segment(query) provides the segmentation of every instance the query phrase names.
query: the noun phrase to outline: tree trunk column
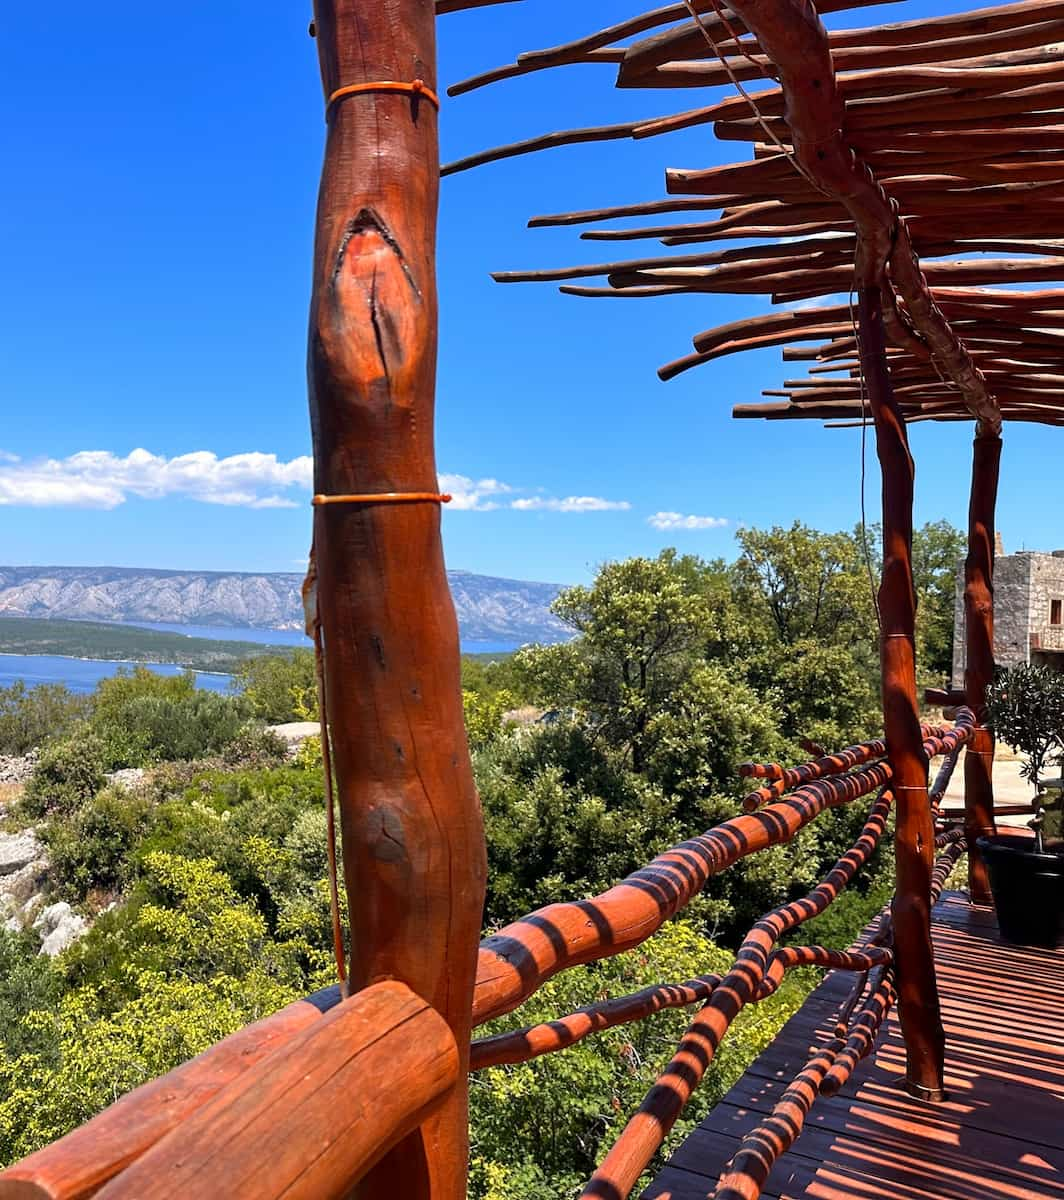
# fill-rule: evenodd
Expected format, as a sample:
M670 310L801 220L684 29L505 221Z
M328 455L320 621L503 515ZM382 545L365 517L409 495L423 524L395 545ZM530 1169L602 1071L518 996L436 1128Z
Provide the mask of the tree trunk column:
M993 583L995 511L1002 441L1000 436L979 431L974 441L964 595L966 650L964 685L968 705L976 715L977 727L964 756L964 824L968 850L968 876L971 901L976 904L992 905L986 868L977 847L977 838L995 833L993 783L994 737L985 726L985 694L994 673L994 618Z
M907 1052L907 1085L912 1095L931 1100L943 1099L944 1040L930 932L930 890L934 851L934 830L928 795L928 760L923 748L917 699L914 644L915 604L911 559L914 470L904 422L894 397L888 366L878 287L863 286L858 291L861 365L875 423L877 451L882 471L883 539L883 571L880 589L882 699L886 742L896 800L896 889L893 903L894 951L898 982L899 1015Z
M319 611L324 639L326 691L343 834L343 868L351 922L350 986L356 991L384 979L399 979L430 1003L448 1022L460 1052L459 1082L440 1110L381 1160L356 1190L361 1200L465 1200L468 1151L466 1078L473 988L486 870L481 814L470 767L461 702L457 625L444 567L437 502L332 503L314 509ZM435 238L438 191L437 113L431 98L411 91L367 90L345 96L330 112L317 219L307 365L317 494L437 493L433 429L437 333ZM315 25L325 97L353 84L420 81L436 90L434 3L428 0L315 0ZM367 1081L351 1078L352 1092Z

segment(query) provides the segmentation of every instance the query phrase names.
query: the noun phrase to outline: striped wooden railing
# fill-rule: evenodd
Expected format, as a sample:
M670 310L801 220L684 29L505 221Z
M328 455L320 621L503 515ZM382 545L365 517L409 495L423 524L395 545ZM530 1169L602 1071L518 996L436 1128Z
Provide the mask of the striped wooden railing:
M602 1030L641 1019L662 1009L700 1005L672 1058L582 1193L585 1198L616 1200L629 1195L694 1091L739 1011L775 992L787 971L804 965L854 973L855 983L831 1044L817 1052L789 1088L759 1134L751 1134L721 1184L720 1196L755 1196L773 1159L789 1145L817 1094L835 1092L870 1048L895 995L891 916L884 914L875 933L847 948L778 945L783 937L827 909L868 862L886 828L893 800L891 768L879 739L793 767L746 763L741 774L768 781L744 801L746 811L669 850L606 892L588 900L548 905L486 938L480 945L471 1024L478 1025L514 1009L558 971L624 952L642 943L700 892L710 877L767 847L787 842L824 811L876 793L859 837L811 893L768 912L749 930L728 972L648 988L581 1008L551 1021L472 1041L470 1063L472 1071L558 1052ZM369 986L344 1001L333 987L231 1036L166 1076L129 1093L90 1122L0 1173L0 1200L159 1200L180 1195L224 1195L235 1200L342 1198L389 1149L429 1116L457 1083L461 1059L450 1027L429 1004L400 982ZM962 708L953 726L924 726L924 753L951 756L972 737L974 717ZM965 846L961 830L941 829L932 887L934 897Z

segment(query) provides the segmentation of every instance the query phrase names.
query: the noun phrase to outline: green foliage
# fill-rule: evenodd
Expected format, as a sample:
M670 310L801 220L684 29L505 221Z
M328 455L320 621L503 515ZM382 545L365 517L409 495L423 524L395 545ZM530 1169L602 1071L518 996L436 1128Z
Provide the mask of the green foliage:
M547 902L591 895L608 886L684 835L675 816L675 800L665 797L658 788L625 768L620 756L595 743L584 726L567 722L531 729L499 741L475 754L474 765L483 808L490 866L485 921L497 926Z
M955 590L957 565L965 551L965 536L945 520L926 523L913 534L913 565L914 587L917 598L917 653L921 674L936 683L950 676L952 669L952 656Z
M287 758L287 746L284 740L270 730L253 722L248 722L238 732L235 737L221 748L221 760L227 768L247 768L258 769L278 766Z
M504 690L513 697L513 706L526 703L528 698L522 691L522 678L511 654L469 654L461 657L461 684L463 691L473 692L481 696L490 697Z
M61 684L41 684L28 689L22 680L0 690L0 755L22 755L50 740L62 737L86 714L89 702L87 697L74 694Z
M987 721L998 737L1024 756L1021 773L1037 787L1047 762L1059 762L1064 748L1064 675L1047 667L1033 664L1023 664L1000 672L987 690Z
M68 814L93 797L103 785L106 764L104 743L88 726L82 726L64 740L48 744L44 747L25 790L22 805L28 816L39 817L49 814Z
M238 669L236 678L253 715L271 724L318 719L317 686L314 651L300 647L267 656L257 656L245 660Z
M85 900L91 892L103 893L109 896L122 890L129 884L134 868L132 853L149 826L151 803L142 789L131 791L116 787L107 788L84 800L79 806L42 826L41 834L49 850L54 890L62 898L76 902Z
M37 1043L38 1048L20 1053L0 1051L0 1162L10 1162L59 1137L91 1117L126 1092L162 1074L294 998L293 992L262 977L237 979L223 975L204 982L144 972L133 981L133 997L116 1009L91 987L68 992L54 1010L35 1009L20 1020L20 1035Z
M98 683L90 725L103 742L109 768L141 766L165 760L189 760L222 750L242 733L247 714L243 699L196 688L192 671L178 676L162 676L143 667L121 672Z
M654 716L686 671L692 653L697 653L707 633L707 607L662 559L635 558L602 566L593 586L565 589L553 603L552 610L582 635L572 643L520 651L516 659L537 699L555 706L572 706L613 745L627 752L636 771L643 771L653 742L649 727Z
M40 954L39 939L31 932L14 932L0 926L0 1054L15 1059L34 1048L40 1041L22 1022L30 1012L49 1009L57 1002L61 991L61 981L49 958Z
M491 694L463 689L462 695L465 725L470 748L474 750L494 742L504 731L504 715L515 707L515 698L508 690L498 690Z

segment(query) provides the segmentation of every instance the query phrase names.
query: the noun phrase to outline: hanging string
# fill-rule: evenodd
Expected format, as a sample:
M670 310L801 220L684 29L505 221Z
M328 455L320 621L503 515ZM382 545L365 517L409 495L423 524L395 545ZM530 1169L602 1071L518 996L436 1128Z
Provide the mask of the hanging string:
M340 917L336 836L334 783L329 736L329 726L325 680L325 663L317 598L317 574L315 549L312 542L307 573L302 590L307 633L313 640L325 796L327 831L327 853L333 947L341 996L345 998L349 995L343 934Z
M318 601L315 545L312 541L306 577L302 589L306 633L313 641L325 796L327 831L327 850L333 947L341 993L345 998L349 993L343 932L340 917L337 852L335 784L330 742L325 659ZM384 493L316 494L311 498L314 507L344 504L401 504L426 502L444 504L452 500L451 494L426 492L389 492Z

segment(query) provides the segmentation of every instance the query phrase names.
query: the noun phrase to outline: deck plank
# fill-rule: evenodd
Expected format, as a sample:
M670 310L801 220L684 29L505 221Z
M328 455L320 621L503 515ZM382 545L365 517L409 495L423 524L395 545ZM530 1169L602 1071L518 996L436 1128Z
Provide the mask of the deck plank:
M926 1106L903 1091L904 1048L894 1012L885 1026L874 1056L862 1063L839 1096L819 1098L796 1145L776 1164L763 1193L766 1197L803 1200L1064 1200L1064 952L1012 947L1000 942L991 911L969 907L964 896L947 895L936 910L933 930L947 1044L946 1103ZM644 1194L644 1200L705 1200L744 1134L765 1116L808 1057L809 1048L827 1037L846 983L830 974L739 1082L677 1150Z

